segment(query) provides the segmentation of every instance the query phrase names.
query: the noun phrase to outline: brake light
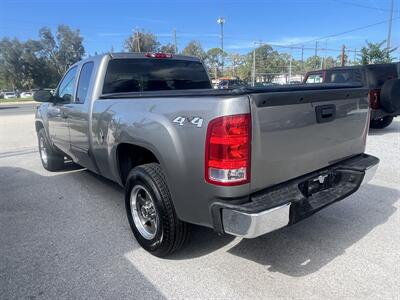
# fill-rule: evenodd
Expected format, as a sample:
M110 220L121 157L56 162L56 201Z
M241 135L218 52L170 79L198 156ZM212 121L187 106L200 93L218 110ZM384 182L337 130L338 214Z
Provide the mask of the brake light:
M369 93L370 107L373 109L379 109L380 105L380 94L381 90L379 89L372 89L374 90L370 90Z
M172 58L172 54L168 53L145 53L145 56L151 58Z
M250 173L251 135L251 119L250 114L240 114L220 117L210 121L207 131L205 161L205 180L210 183L218 185L228 186L244 184L250 182Z

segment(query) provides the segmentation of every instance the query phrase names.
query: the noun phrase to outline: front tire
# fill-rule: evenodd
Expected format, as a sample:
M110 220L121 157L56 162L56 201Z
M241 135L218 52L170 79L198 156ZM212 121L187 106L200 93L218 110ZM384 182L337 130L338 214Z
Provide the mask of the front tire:
M155 163L151 163L135 167L128 175L125 190L125 201L128 220L132 231L137 241L145 250L158 257L164 257L176 251L183 246L189 234L189 224L178 219L175 212L170 193L165 178L165 176L159 164Z
M64 155L61 154L55 151L48 141L44 128L41 128L38 133L39 154L40 154L41 161L44 168L49 171L56 171L61 170L64 166Z
M393 119L393 117L391 116L386 116L381 118L373 120L370 121L370 128L378 129L382 129L387 127L392 123Z

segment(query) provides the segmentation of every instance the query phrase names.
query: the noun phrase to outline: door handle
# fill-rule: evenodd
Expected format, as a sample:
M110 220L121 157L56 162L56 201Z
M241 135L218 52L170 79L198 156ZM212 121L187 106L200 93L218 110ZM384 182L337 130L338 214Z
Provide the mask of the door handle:
M61 116L63 119L68 119L68 114L64 111L62 111Z
M336 116L336 106L332 104L328 105L323 105L315 107L317 123L320 123L329 122L334 120Z

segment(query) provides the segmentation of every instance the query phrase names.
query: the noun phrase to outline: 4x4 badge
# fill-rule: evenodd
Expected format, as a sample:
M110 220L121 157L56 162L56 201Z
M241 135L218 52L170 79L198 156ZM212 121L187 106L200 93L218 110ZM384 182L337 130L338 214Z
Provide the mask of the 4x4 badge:
M195 117L191 116L192 117L181 116L177 116L173 121L173 123L176 123L180 125L181 126L185 126L183 125L189 124L193 125L199 128L201 128L203 123L203 119L199 117Z

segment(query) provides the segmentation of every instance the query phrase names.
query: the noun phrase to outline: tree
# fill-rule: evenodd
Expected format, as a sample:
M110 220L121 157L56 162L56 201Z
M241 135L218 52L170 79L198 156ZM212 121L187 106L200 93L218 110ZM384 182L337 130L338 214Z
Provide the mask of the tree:
M160 46L159 52L166 53L173 53L177 52L175 50L175 45L169 43L165 45Z
M348 53L344 52L344 58L343 56L344 66L350 65L351 63L351 61ZM340 66L342 66L342 56L341 54L337 56L335 65Z
M382 46L386 43L386 40L385 40L381 42L373 43L366 41L366 46L364 46L361 50L361 62L363 65L370 64L385 63L389 63L393 61L392 53L398 48L383 48L382 50Z
M49 64L56 70L59 78L64 74L71 65L80 60L81 60L85 53L85 50L83 46L83 39L80 35L80 31L78 30L72 31L67 25L59 25L57 29L56 36L54 37L49 27L44 27L39 31L41 50L43 56L47 59Z
M218 78L218 77L223 75L222 73L222 69L223 63L222 65L222 60L227 54L219 48L212 48L207 51L205 60L206 64L209 69L210 73L214 75L214 78Z
M23 42L16 39L3 38L0 42L0 83L8 88L17 89L31 89L35 87L54 87L68 68L74 63L82 59L84 54L83 39L80 35L79 30L73 31L67 26L59 25L55 37L49 28L45 27L39 31L40 40L30 40Z
M276 51L269 45L265 44L255 49L256 65L256 73L268 82L271 82L274 77L278 74L283 73L287 71L289 65L290 55L284 54L280 54ZM253 55L249 53L249 57Z
M22 59L23 51L23 44L17 39L10 40L9 38L3 38L0 42L0 74L2 79L10 85L8 88L17 89L22 87L22 84L24 72L24 63Z
M56 70L49 62L46 57L40 55L42 49L39 41L29 40L24 43L22 60L25 62L25 68L24 73L25 77L24 86L29 90L33 87L55 87L60 77Z
M315 56L308 57L304 63L305 71L310 71L317 70L321 69L321 65L322 61L321 57L317 56L313 55Z
M331 56L329 56L324 59L324 67L325 69L332 68L336 66L336 62L334 58Z
M227 67L227 74L233 77L240 77L239 73L241 66L243 66L245 64L245 60L246 60L245 56L241 55L237 53L232 53L228 55L228 60L229 64Z
M0 89L3 90L1 89L6 89L7 87L7 83L3 77L2 77L0 73Z
M188 56L196 57L203 61L205 60L206 56L206 54L200 43L197 41L192 41L183 49L182 54Z
M145 32L137 30L125 41L125 46L124 44L125 49L129 52L156 52L159 50L160 44L157 39L157 38L153 33L149 32Z

